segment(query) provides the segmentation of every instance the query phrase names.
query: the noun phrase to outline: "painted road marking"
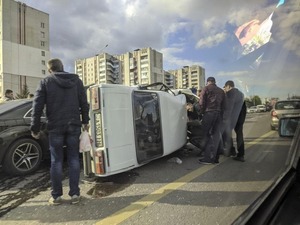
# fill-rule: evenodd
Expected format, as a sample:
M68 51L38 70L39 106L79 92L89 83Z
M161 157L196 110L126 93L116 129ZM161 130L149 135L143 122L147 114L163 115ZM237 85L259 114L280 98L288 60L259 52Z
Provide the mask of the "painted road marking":
M256 144L261 141L265 138L270 136L276 132L274 131L269 131L269 132L254 140L255 141L248 142L244 145L246 145L246 147L250 147Z
M156 190L150 194L133 203L109 216L97 222L96 221L96 225L107 225L118 224L124 221L140 211L145 208L156 202L165 196L189 182L210 170L218 165L211 165L207 166L204 166L197 169L176 180L175 181L164 186ZM262 136L246 144L247 147L254 145L261 141L265 138L275 133L271 131ZM230 158L225 159L220 161L223 162Z

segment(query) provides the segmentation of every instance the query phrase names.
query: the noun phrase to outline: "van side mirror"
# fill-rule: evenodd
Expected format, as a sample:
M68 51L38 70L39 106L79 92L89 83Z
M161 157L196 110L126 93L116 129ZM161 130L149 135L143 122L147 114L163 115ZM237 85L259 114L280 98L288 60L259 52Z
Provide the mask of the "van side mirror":
M300 129L299 127L300 121L300 116L296 116L298 117L284 117L279 120L279 125L278 132L280 137L293 137L298 129Z

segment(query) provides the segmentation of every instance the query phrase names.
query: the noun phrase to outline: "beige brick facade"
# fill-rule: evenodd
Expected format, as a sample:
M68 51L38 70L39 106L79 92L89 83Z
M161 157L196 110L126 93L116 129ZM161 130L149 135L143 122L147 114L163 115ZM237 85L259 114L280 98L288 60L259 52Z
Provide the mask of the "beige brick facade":
M50 59L49 44L49 16L48 14L16 1L12 0L0 0L0 65L0 102L6 89L12 89L16 95L16 93L21 93L26 84L31 93L34 93L39 82L47 73L46 62Z

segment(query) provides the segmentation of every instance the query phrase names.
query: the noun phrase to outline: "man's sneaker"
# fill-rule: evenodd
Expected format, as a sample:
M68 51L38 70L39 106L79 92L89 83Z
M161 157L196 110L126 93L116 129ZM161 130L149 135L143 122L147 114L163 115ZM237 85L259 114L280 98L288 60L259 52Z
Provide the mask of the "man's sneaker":
M78 204L80 200L80 196L77 195L73 195L71 198L71 204Z
M203 159L200 159L198 160L200 164L209 165L214 164L212 162L208 162Z
M245 160L243 156L239 157L241 156L235 156L237 157L233 157L233 159L238 161L245 162Z
M60 197L55 198L55 199L52 197L51 197L48 202L50 203L48 204L55 205L60 205L62 202L62 198Z

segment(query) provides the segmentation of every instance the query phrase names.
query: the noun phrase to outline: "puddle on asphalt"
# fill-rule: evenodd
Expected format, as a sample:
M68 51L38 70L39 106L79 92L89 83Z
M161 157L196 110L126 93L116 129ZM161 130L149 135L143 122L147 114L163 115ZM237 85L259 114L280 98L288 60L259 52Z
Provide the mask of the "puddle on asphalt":
M127 187L128 187L135 181L137 176L140 176L135 172L131 171L129 172L125 172L120 174L114 175L108 177L102 178L97 177L91 182L95 184L94 185L87 193L89 195L93 197L94 198L99 198L110 195L113 193L123 190Z

